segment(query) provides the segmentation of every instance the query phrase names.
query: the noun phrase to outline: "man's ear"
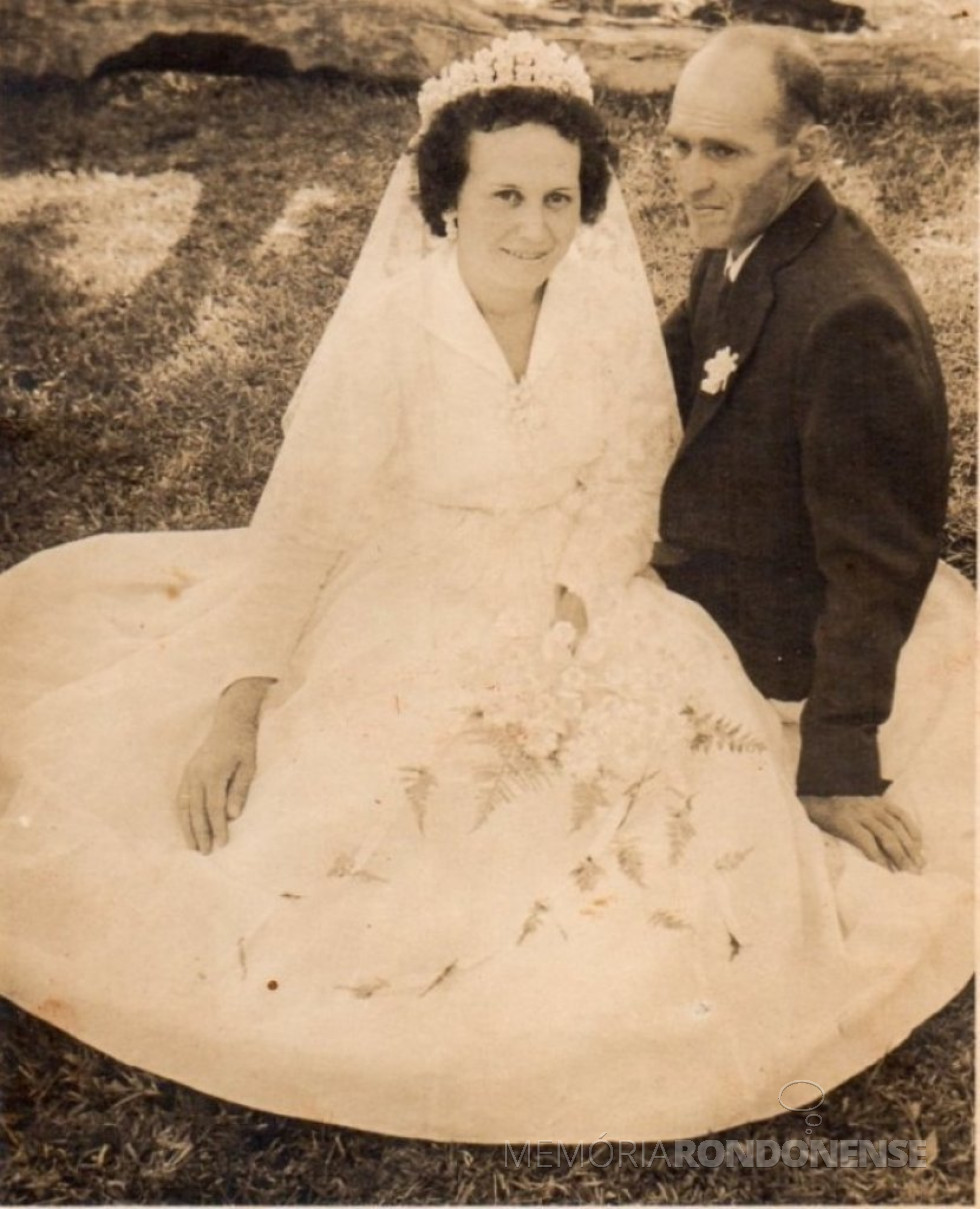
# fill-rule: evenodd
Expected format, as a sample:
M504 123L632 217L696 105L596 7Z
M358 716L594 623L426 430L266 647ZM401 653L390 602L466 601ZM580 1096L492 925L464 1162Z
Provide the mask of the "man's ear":
M794 171L797 176L802 177L810 176L819 171L829 150L830 142L829 130L823 125L814 123L801 128L794 140L796 151L794 162Z

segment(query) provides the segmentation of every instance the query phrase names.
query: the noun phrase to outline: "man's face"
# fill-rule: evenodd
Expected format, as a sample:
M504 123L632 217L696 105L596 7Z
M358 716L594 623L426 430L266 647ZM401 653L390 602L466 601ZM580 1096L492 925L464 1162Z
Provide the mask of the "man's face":
M681 75L674 95L667 131L671 144L675 181L695 238L701 247L742 251L784 211L800 192L799 154L796 139L785 140L775 124L780 114L780 94L765 57L750 51L716 51L710 46L692 59Z

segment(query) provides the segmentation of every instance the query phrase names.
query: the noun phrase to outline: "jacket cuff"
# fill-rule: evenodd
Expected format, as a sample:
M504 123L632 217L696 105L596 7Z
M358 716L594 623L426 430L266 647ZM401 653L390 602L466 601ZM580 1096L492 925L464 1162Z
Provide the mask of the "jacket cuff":
M801 723L801 751L797 774L797 793L801 796L880 796L891 783L881 777L876 725L839 725L808 722L805 711Z

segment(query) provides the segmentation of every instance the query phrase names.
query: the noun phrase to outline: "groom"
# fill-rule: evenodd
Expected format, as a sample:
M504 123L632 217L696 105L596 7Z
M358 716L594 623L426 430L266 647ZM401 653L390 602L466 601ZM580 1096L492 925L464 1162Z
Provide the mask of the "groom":
M822 74L805 42L773 27L734 26L713 37L687 64L676 87L668 127L677 185L701 252L693 269L688 299L667 320L665 336L686 432L664 487L655 566L669 587L702 604L728 634L754 684L771 699L804 703L796 787L813 821L888 868L920 868L921 841L915 824L888 795L880 771L876 731L891 713L897 662L937 563L945 512L948 466L947 417L942 379L927 321L906 276L859 218L837 204L819 176L829 137L821 121Z

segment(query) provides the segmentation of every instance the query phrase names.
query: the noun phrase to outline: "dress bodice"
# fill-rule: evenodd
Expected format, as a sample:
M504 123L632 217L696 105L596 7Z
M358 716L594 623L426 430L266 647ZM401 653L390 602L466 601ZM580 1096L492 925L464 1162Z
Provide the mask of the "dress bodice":
M559 503L575 486L577 473L604 453L603 400L598 372L602 352L583 318L574 270L557 273L546 289L526 375L518 383L460 276L454 256L448 250L430 260L420 282L423 304L414 322L401 328L406 335L396 372L404 440L399 487L407 497L445 505L501 511L531 510Z
M277 674L330 571L347 555L413 513L445 508L528 517L553 508L562 522L547 529L558 581L587 598L600 583L615 584L644 567L652 548L660 483L672 453L676 426L673 391L660 337L652 316L624 303L626 292L616 276L570 252L546 286L526 376L518 382L462 280L452 246L445 246L393 279L330 327L303 380L285 440L253 522L254 572L243 603L241 675Z

